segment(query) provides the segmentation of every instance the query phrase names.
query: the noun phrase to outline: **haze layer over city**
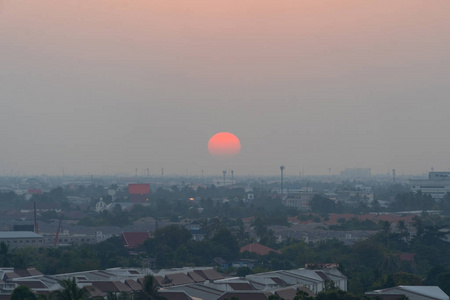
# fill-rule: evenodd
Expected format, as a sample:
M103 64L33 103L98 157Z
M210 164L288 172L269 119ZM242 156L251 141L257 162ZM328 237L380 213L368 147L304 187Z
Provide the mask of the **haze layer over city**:
M398 174L421 174L433 168L448 171L450 145L442 129L450 127L448 94L450 36L449 1L388 0L302 1L290 0L279 2L261 0L219 1L49 1L4 1L0 2L0 53L1 129L0 172L4 175L83 175L134 174L136 169L148 169L154 175L165 169L166 174L220 174L223 169L233 169L240 175L278 174L280 165L286 165L286 175L311 174L338 174L346 168L371 168L373 174L387 174L395 167ZM239 155L224 161L211 156L207 148L208 141L216 132L234 133L240 140L242 148Z
M282 0L190 0L0 0L0 300L36 299L69 300L353 300L450 299L450 143L447 137L450 85L450 1L398 0Z

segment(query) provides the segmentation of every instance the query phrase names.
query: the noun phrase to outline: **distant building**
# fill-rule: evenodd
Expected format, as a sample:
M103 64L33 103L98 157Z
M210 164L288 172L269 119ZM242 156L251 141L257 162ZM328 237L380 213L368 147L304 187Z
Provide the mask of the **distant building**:
M150 185L148 184L129 184L128 186L130 201L133 203L146 203L149 201L150 193Z
M299 194L295 195L289 195L286 197L282 199L282 204L288 207L294 207L303 211L308 211L310 210L310 206L309 204L313 196L313 194Z
M4 242L6 244L11 248L19 248L33 246L42 247L44 243L44 236L40 235L33 232L25 231L4 231L0 233L0 242Z
M206 232L203 230L201 225L198 221L194 221L194 222L185 225L185 228L191 233L192 237L193 240L197 241L201 241L205 239L206 237Z
M59 213L61 212L61 206L59 203L47 202L40 202L36 204L36 212L40 213L49 211L53 211ZM20 210L21 213L29 213L34 211L34 207L33 203L26 203Z
M411 186L411 191L415 193L420 191L424 194L428 194L435 199L440 199L444 197L446 193L450 192L450 172L429 172L429 179L410 179L409 182Z
M305 194L309 194L313 193L313 187L287 187L282 189L284 190L282 192L280 188L274 190L272 191L281 194L296 195Z
M132 249L134 249L140 246L144 243L144 241L150 238L150 234L147 232L123 232L121 238L125 248Z
M271 252L272 252L280 254L280 252L279 251L268 247L258 243L251 243L253 244L248 244L242 247L240 250L241 253L246 252L255 253L262 256L267 255Z

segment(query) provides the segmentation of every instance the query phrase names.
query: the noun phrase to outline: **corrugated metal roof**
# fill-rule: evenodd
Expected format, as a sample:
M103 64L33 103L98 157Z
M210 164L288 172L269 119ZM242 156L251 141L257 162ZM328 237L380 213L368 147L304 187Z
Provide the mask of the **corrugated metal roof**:
M415 293L416 293L432 297L439 299L449 299L449 296L445 293L437 286L399 286L398 288Z

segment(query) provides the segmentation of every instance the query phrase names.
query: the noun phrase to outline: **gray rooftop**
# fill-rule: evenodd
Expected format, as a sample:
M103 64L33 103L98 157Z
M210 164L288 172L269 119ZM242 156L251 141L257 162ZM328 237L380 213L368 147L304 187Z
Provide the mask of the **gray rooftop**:
M22 231L0 231L0 239L4 239L25 238L43 238L43 236L35 233L34 232Z

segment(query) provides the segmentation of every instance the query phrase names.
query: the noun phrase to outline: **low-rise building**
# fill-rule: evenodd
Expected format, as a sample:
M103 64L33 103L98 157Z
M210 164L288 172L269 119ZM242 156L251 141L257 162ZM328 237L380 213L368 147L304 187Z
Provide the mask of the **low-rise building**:
M108 292L132 294L142 289L145 275L152 275L161 295L169 300L190 299L199 299L212 300L229 299L235 296L242 300L253 300L257 299L266 300L272 295L282 296L285 300L292 300L298 290L303 290L312 296L323 290L328 282L333 282L335 286L345 291L347 290L347 278L338 270L333 268L329 269L312 270L306 269L283 270L264 273L252 274L242 278L236 277L227 277L210 267L196 267L188 268L165 269L155 272L147 268L117 268L51 275L44 275L40 273L24 272L7 268L0 268L0 291L0 295L10 295L14 289L20 285L28 286L34 293L48 294L61 288L58 281L75 278L78 287L86 287L90 297L100 297L105 298ZM11 274L5 277L4 274Z
M366 293L367 296L372 297L376 297L377 299L388 300L404 299L415 300L448 300L449 296L445 293L437 286L398 286L380 290L376 290Z
M28 231L4 231L0 233L0 242L4 242L6 244L11 248L19 248L23 247L34 246L38 247L44 245L44 236Z

